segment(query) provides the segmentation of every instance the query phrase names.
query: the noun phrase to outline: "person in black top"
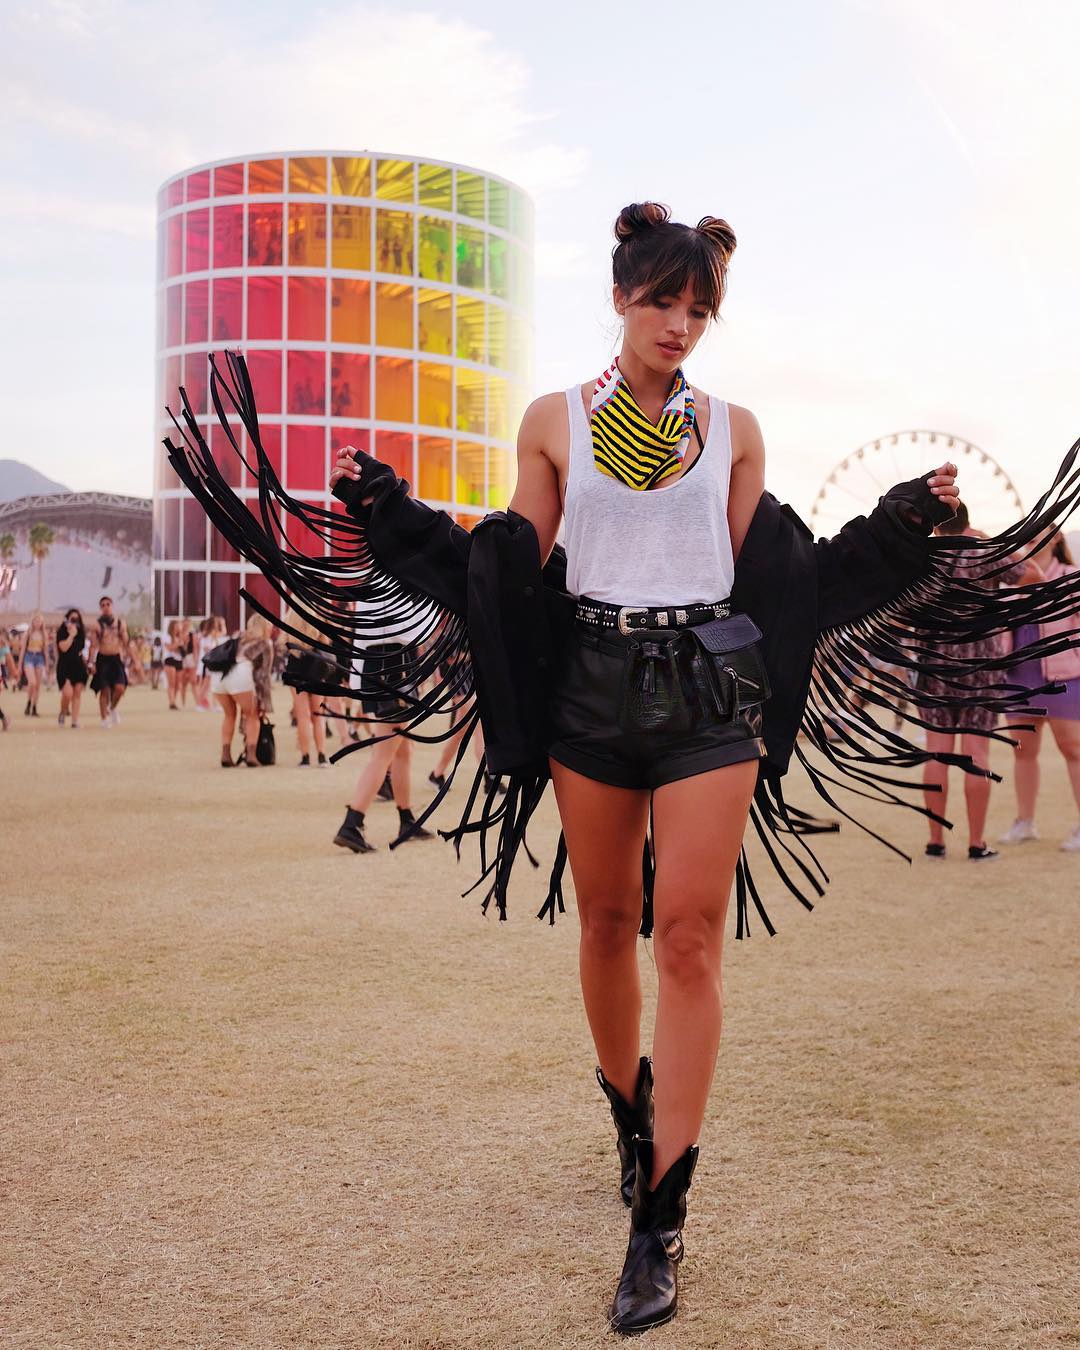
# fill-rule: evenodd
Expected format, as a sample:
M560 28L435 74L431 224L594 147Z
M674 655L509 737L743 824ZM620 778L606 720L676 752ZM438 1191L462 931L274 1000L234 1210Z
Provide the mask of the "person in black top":
M84 655L86 635L83 619L78 609L72 608L67 611L64 621L57 630L56 640L58 653L57 666L57 684L61 693L61 706L58 718L59 725L63 726L70 714L72 729L78 729L81 697L89 677Z

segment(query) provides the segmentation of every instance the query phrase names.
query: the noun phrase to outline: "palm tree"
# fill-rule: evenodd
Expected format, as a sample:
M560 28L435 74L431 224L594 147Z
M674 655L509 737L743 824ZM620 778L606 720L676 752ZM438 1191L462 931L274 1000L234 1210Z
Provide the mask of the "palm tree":
M37 610L42 609L42 583L43 579L42 568L43 561L48 555L55 538L55 534L51 527L43 523L32 525L29 531L29 542L32 558L38 564L37 585Z
M8 532L0 534L0 572L5 571L14 556L16 545L15 534ZM0 599L5 593L2 584L0 582Z

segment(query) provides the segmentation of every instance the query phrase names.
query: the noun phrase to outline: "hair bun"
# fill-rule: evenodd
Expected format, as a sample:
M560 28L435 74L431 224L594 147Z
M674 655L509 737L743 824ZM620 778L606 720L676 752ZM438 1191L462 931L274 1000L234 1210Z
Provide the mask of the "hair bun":
M636 235L660 225L666 224L670 219L670 210L667 206L653 202L633 203L623 208L614 224L614 233L620 244Z
M708 216L704 216L698 223L696 228L700 233L704 234L718 246L723 254L725 265L730 258L736 247L736 237L732 228L724 219Z

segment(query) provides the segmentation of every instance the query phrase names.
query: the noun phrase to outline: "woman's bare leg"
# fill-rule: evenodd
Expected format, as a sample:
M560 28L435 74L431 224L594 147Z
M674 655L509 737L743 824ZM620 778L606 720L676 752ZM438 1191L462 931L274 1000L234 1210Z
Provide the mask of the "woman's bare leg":
M406 737L399 737L396 750L390 765L391 782L395 805L400 809L411 809L411 799L412 744Z
M309 695L294 691L293 704L293 709L296 720L297 739L301 756L310 758L312 743L312 727L311 704Z
M1051 730L1060 751L1065 759L1073 793L1078 809L1080 809L1080 721L1057 718L1051 718L1050 723Z
M964 781L970 847L980 847L985 845L985 827L992 785L991 778L965 772ZM965 733L961 739L961 752L968 755L984 771L989 765L989 741L984 737Z
M627 1102L634 1100L640 1065L641 986L636 953L642 906L642 855L648 820L650 792L645 789L626 789L599 783L551 759L550 767L576 892L580 926L579 969L585 1009L603 1076Z
M948 765L930 759L924 767L923 782L927 788L940 787L940 791L927 790L924 794L926 806L937 815L945 817L948 797ZM931 730L927 732L926 747L931 754L952 752L955 737L951 734ZM928 820L930 844L940 845L944 844L944 827L936 821Z
M365 765L359 774L350 805L352 809L365 813L371 805L402 742L402 737L390 736L372 746ZM377 725L376 734L381 734L392 729L390 726Z
M670 783L656 790L653 797L656 867L654 902L654 947L659 980L659 994L653 1044L655 1109L652 1187L687 1149L698 1140L718 1054L722 1019L721 957L728 901L758 772L757 760L721 768Z
M1040 781L1040 755L1042 735L1042 721L1035 721L1035 731L1012 733L1017 741L1014 766L1017 803L1017 819L1034 821Z
M232 742L235 734L237 715L237 705L232 696L226 693L217 693L215 697L223 712L221 734L223 759L227 753L231 759L232 749Z
M245 750L248 760L254 757L259 735L260 721L257 710L254 692L248 691L234 696L236 704L244 720Z

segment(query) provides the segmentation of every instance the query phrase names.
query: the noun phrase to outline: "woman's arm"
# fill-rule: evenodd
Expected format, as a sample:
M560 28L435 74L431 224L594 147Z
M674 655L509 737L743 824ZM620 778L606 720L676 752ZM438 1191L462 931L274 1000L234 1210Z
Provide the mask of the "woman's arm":
M17 665L16 679L17 683L22 677L24 666L24 660L28 642L29 632L29 628L23 633L22 637Z
M737 560L764 490L765 450L760 426L754 414L743 407L728 404L731 431L732 457L727 515L733 558Z
M65 631L70 635L63 639L57 633L57 647L61 652L66 653L70 650L75 640L78 630L70 629L65 624Z
M568 438L565 397L561 394L548 394L534 401L526 410L519 429L517 445L517 484L509 508L529 520L535 530L539 544L541 565L546 564L554 546L563 514L557 469L552 454L553 449Z

